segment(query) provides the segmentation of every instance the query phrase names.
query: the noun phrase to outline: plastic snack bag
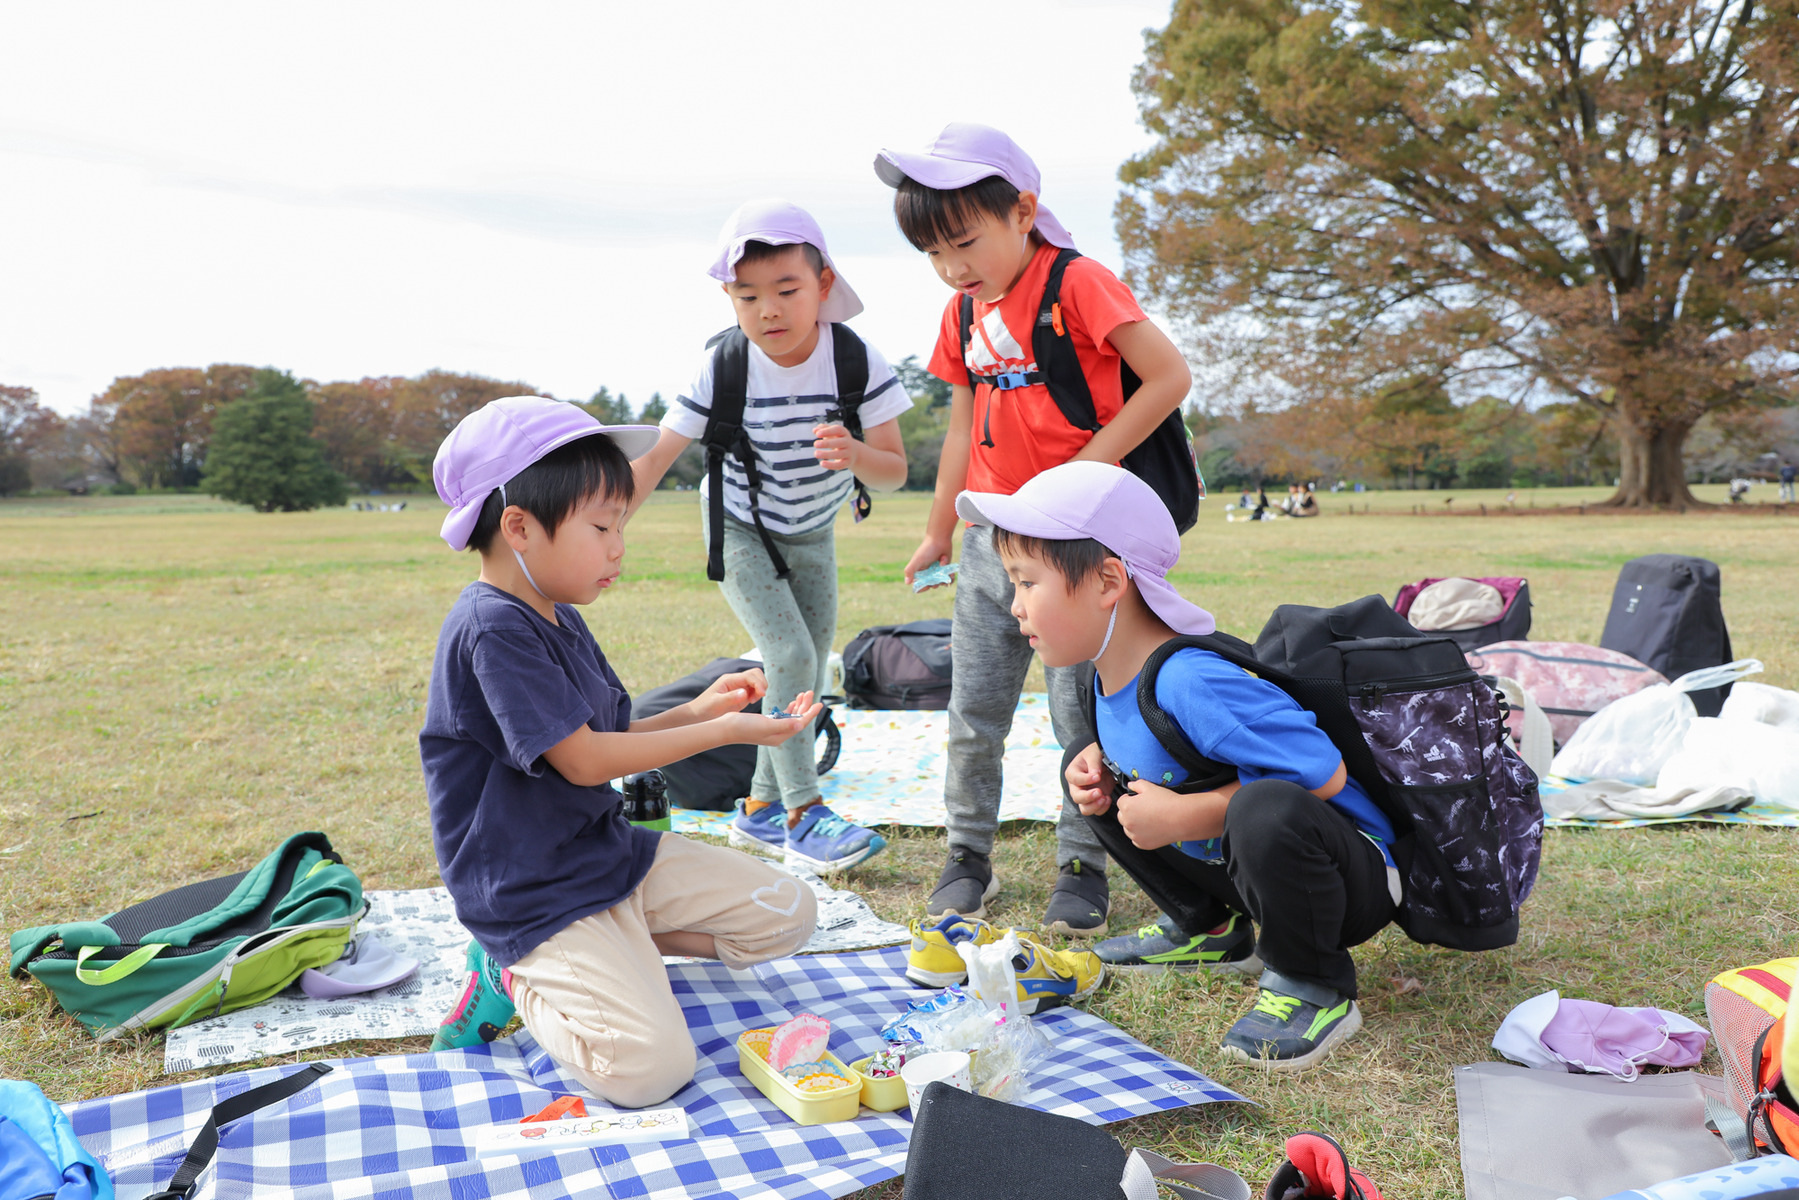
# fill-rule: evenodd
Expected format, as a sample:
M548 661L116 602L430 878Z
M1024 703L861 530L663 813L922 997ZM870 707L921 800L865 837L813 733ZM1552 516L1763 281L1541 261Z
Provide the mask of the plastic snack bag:
M1760 660L1747 659L1688 673L1667 684L1656 684L1610 703L1582 724L1552 761L1552 773L1577 781L1606 779L1653 787L1663 766L1681 746L1698 713L1687 693L1714 688L1764 670Z

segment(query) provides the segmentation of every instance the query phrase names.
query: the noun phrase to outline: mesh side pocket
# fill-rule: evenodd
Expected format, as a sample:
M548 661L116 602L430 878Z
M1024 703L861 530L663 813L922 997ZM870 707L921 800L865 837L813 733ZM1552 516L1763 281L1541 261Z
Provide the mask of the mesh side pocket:
M1706 985L1704 997L1715 1045L1723 1062L1735 1109L1740 1114L1746 1110L1757 1089L1755 1084L1756 1066L1750 1059L1756 1041L1776 1020L1775 1015L1728 988L1713 981Z

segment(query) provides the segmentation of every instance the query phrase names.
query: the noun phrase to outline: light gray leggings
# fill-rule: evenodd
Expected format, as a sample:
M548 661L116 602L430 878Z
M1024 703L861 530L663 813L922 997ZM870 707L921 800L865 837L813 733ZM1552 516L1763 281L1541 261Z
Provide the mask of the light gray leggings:
M801 691L821 691L836 628L837 586L833 525L799 536L772 535L791 572L785 580L778 578L771 560L754 527L726 514L724 536L725 577L720 586L727 602L763 656L763 665L770 684L763 711L787 707ZM802 734L777 747L758 747L751 797L793 810L820 799L814 738ZM702 527L708 545L710 534L703 510Z

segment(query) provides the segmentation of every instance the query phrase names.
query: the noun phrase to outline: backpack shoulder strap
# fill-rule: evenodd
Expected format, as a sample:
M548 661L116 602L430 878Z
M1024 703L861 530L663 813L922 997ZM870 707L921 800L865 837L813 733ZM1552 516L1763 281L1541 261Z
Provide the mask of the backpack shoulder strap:
M709 537L707 575L713 582L723 581L724 501L723 463L728 455L736 455L743 467L747 481L753 521L780 579L789 576L789 568L763 525L759 505L761 481L755 453L742 425L747 400L748 338L734 326L707 342L713 347L711 403L703 436L708 474L708 515Z
M1210 791L1237 779L1237 771L1234 766L1217 762L1200 753L1176 722L1160 707L1155 690L1160 671L1170 657L1182 650L1192 648L1210 650L1248 670L1246 664L1236 660L1239 649L1247 655L1247 646L1228 634L1178 636L1163 643L1146 660L1138 676L1137 698L1139 711L1151 733L1188 776L1188 780L1174 790L1181 792ZM1246 656L1254 663L1253 655Z
M861 338L845 324L832 322L833 354L837 392L837 406L841 414L841 419L853 437L860 439L863 433L859 412L869 381L867 349Z
M314 1063L269 1083L229 1097L213 1107L205 1123L196 1135L185 1158L178 1166L165 1188L149 1196L145 1200L188 1200L195 1192L199 1177L216 1153L222 1127L294 1095L334 1069L324 1063Z
M1038 371L1057 406L1072 426L1094 432L1101 428L1091 390L1063 318L1060 303L1060 290L1067 265L1081 256L1078 251L1065 247L1059 251L1049 270L1032 335L1032 348Z

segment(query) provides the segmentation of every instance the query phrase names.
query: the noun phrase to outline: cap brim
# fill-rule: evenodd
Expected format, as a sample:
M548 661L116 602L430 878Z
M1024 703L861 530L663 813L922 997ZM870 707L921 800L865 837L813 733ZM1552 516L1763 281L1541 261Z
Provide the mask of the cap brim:
M634 461L653 449L662 434L659 426L622 425L618 426L601 426L597 432L605 434L617 444L628 460Z
M956 502L956 515L973 524L998 527L1024 536L1057 539L1084 538L1088 535L1065 522L1048 515L1014 495L965 491L958 495Z
M908 179L927 187L940 190L964 187L983 179L1004 174L999 168L990 164L951 159L928 154L883 150L877 154L874 165L877 176L890 187L897 188Z

